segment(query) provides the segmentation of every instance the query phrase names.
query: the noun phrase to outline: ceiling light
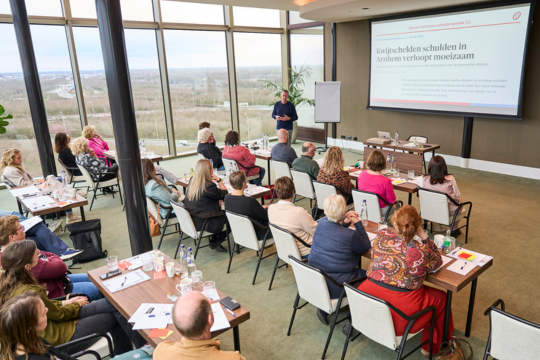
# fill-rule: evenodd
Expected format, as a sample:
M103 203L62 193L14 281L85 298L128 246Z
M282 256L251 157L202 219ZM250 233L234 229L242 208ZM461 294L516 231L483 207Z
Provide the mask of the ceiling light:
M362 8L362 10L368 10L370 8Z

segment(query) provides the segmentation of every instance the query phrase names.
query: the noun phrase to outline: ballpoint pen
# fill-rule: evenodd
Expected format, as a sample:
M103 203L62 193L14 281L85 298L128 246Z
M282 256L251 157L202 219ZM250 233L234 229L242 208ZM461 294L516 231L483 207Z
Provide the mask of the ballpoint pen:
M229 309L225 307L224 307L226 311L227 311L232 315L235 317L237 317L237 316L234 312Z
M121 287L123 287L127 279L127 275L121 285Z
M465 262L464 265L459 269L462 270L463 270L466 265L469 263Z

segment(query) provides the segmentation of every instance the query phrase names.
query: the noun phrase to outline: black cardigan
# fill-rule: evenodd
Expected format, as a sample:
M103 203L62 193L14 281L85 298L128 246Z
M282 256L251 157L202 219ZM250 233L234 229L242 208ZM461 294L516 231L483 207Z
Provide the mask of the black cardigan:
M219 200L223 200L228 193L228 191L219 189L212 181L206 181L205 188L200 198L195 201L191 201L186 197L184 201L185 208L192 214L193 221L197 230L200 231L205 220L199 216L205 217L219 215L223 215L220 217L210 219L205 229L207 231L214 233L220 233L222 230L226 221L225 215L221 210L219 204ZM191 185L191 181L187 188L186 193L187 194Z

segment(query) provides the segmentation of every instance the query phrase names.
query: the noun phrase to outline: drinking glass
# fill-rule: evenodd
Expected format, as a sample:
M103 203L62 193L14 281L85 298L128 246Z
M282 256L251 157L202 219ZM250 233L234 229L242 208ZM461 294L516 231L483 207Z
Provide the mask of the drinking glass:
M415 171L413 170L408 170L408 179L413 180L415 179Z
M204 294L207 298L212 299L216 294L215 282L213 281L207 281L203 283Z
M65 195L65 191L62 189L60 190L58 190L59 198L60 201L65 201L66 199Z
M108 256L106 260L107 262L108 272L110 272L118 270L118 265L117 256Z
M400 172L399 174L399 169L395 168L397 169L393 169L393 175L395 178L399 178Z
M143 271L148 272L153 270L153 258L150 256L143 256L142 259L143 267Z

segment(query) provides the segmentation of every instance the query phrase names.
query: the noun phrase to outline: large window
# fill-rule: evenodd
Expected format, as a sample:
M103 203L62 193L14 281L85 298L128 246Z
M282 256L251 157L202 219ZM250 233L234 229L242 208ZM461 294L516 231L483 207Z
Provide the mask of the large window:
M41 175L41 169L32 121L30 113L28 101L18 50L14 29L12 24L0 24L0 47L5 54L11 54L11 56L0 56L0 103L7 112L3 115L12 114L14 119L8 120L9 124L6 128L7 132L0 136L0 152L3 154L6 149L13 148L17 148L21 150L23 154L23 165L28 173L34 176Z
M225 37L225 32L172 30L164 30L168 69L176 144L178 153L197 149L197 142L198 124L203 121L207 121L211 123L215 139L221 144L224 140L224 136L231 128L231 118Z
M31 15L38 16L51 16L62 17L63 15L62 9L61 7L60 0L25 0L28 15L33 16Z
M321 28L321 34L301 34L291 33L290 38L290 49L291 67L296 71L303 69L306 73L311 75L305 77L305 85L301 87L304 91L303 98L315 99L315 81L324 81L324 42ZM299 117L298 126L317 128L324 129L324 124L314 122L314 107L306 104L297 107L297 113Z
M168 22L198 24L224 25L224 8L222 5L204 4L163 0L161 2L162 22Z
M242 141L261 138L263 134L274 136L276 124L271 115L274 103L279 100L273 91L264 87L262 80L268 80L281 86L282 82L281 51L281 35L277 34L245 33L234 32L234 37L239 113L241 136Z
M64 26L48 25L30 25L32 38L40 80L50 133L53 138L57 132L66 132L73 137L81 136L81 125L76 96L74 88L73 75L67 45L66 35Z
M99 32L97 28L89 27L74 27L73 31L84 98L88 124L96 126L96 130L104 139L112 150L115 148L114 137L111 114L103 61L102 51L100 41Z
M279 10L244 7L234 6L233 8L234 26L269 27L280 27L280 14Z
M125 38L132 89L133 100L136 114L137 128L139 138L144 139L148 151L153 150L156 154L163 155L169 155L166 130L159 64L156 45L156 35L155 30L131 29L125 29Z

